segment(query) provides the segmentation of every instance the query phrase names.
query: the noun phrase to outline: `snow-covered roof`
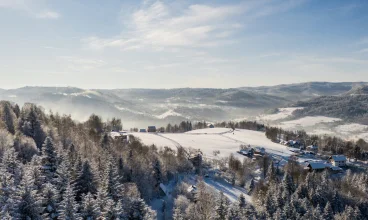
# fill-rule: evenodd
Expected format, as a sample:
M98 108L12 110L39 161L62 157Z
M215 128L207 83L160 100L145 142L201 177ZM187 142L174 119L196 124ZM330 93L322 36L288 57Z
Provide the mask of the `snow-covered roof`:
M109 133L110 137L114 138L117 137L121 136L121 134L119 132L113 131Z
M331 166L330 169L334 171L341 171L342 169L342 168L335 166Z
M329 158L335 161L346 161L346 157L343 155L334 155Z
M309 162L308 165L309 166L313 169L324 169L326 168L326 164L325 164L321 162Z

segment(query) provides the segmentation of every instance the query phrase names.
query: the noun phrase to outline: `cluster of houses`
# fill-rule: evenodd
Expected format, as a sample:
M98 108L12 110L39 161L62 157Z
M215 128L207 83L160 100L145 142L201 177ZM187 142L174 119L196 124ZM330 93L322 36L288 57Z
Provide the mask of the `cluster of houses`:
M148 126L147 130L146 128L145 130L144 128L139 130L139 132L157 132L156 126Z
M329 157L328 161L307 161L304 169L308 170L309 171L322 171L327 169L328 170L334 173L339 173L343 171L344 170L340 167L345 167L347 159L346 158L344 155L334 155Z
M266 152L265 148L261 147L254 147L248 146L248 148L244 148L239 151L238 153L251 158L256 157L261 157L265 155L266 153Z

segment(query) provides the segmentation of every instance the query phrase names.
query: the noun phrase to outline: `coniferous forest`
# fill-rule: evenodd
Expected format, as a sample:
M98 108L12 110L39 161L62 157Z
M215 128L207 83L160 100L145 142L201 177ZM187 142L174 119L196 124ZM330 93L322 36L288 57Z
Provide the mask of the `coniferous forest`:
M132 136L128 142L108 136L109 131L122 129L122 122L118 119L104 120L96 115L91 115L86 122L76 122L68 115L61 115L51 112L47 113L39 106L29 103L21 107L2 100L0 107L0 219L7 219L171 219L201 219L334 219L368 219L368 173L348 171L342 178L333 177L329 172L315 173L306 173L295 161L291 161L282 169L276 169L273 162L264 160L262 168L264 174L262 179L256 183L252 181L248 188L248 194L252 196L252 202L247 201L241 194L236 202L232 202L222 193L215 193L199 178L195 194L187 191L189 185L182 176L201 176L201 166L213 166L216 161L204 161L202 165L197 165L189 157L186 149L179 148L175 150L166 147L146 146ZM249 170L260 164L254 162L230 157L221 162L220 171L233 175L232 184L245 188L243 180L248 176ZM173 194L163 196L161 184L173 183ZM189 125L182 124L183 129L187 130ZM159 201L159 209L155 206Z

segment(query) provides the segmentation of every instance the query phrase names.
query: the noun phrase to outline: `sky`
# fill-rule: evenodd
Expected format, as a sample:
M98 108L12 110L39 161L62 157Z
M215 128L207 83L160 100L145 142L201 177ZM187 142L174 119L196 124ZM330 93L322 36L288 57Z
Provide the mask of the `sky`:
M108 0L0 0L0 88L7 89L28 86L71 86L83 88L172 88L185 87L224 88L283 84L313 81L368 81L368 0L247 0L243 1L229 0L160 0Z

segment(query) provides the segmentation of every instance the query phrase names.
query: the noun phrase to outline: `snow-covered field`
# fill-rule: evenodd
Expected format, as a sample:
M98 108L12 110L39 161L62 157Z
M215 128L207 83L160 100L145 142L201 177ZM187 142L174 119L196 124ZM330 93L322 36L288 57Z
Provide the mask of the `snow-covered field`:
M335 129L337 132L344 133L359 132L363 132L368 129L368 126L366 125L359 124L355 123L350 123L352 124L346 124L337 126Z
M290 156L292 153L286 146L276 143L273 142L266 137L264 132L260 132L256 131L241 129L236 129L234 133L227 133L223 135L227 137L230 139L232 139L247 145L265 147L266 151L277 155L284 156Z
M279 112L274 114L267 114L261 115L256 118L257 121L274 121L284 119L290 116L294 111L299 109L303 109L303 107L291 107L289 108L278 108Z
M165 146L169 147L173 149L176 149L176 146L174 142L156 134L150 133L144 133L137 132L133 133L129 133L132 134L134 136L139 138L143 144L147 145L151 145L153 144L159 147L165 147Z
M280 127L284 129L293 129L299 127L309 127L314 126L321 123L329 123L339 121L342 119L329 117L321 116L308 116L295 120L282 122L280 123Z
M213 128L209 129L203 129L193 130L185 133L188 134L218 134L227 133L232 131L232 129L226 128Z
M178 146L189 148L200 149L207 158L214 158L213 151L220 151L220 154L216 157L226 157L232 154L238 157L244 157L236 152L239 151L239 146L243 144L254 146L264 147L267 152L282 156L288 156L292 154L292 152L288 150L286 146L275 143L266 138L265 133L242 129L236 129L234 134L231 129L223 128L213 128L211 129L204 129L183 133L175 133L177 134L169 133L160 134L146 133L130 133L133 135L141 139L144 144L149 145L154 144L159 147L167 146L174 149Z

